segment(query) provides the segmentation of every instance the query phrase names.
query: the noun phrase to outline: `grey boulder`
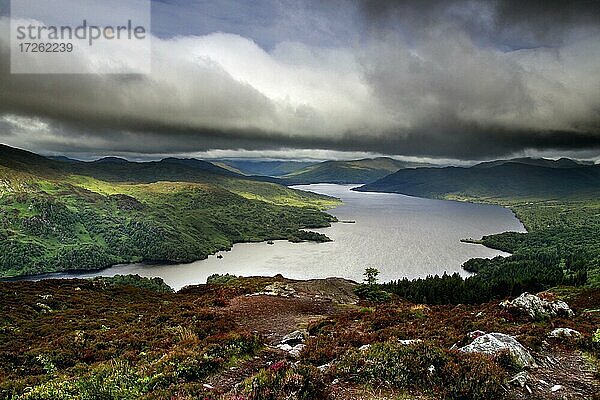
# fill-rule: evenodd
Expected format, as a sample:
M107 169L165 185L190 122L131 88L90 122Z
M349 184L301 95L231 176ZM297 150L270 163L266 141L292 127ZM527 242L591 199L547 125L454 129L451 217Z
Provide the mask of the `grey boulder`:
M286 344L292 346L292 347L298 344L304 343L308 335L306 331L302 330L296 330L284 336L280 342L282 344Z
M512 355L519 366L524 367L537 367L535 361L527 349L523 346L512 336L500 333L490 333L478 337L470 344L460 348L459 351L470 353L477 352L492 355L496 354L499 352L506 350Z
M567 339L575 339L582 338L583 336L579 331L569 328L556 328L549 333L548 336L552 338Z
M566 302L558 300L556 301L550 301L543 299L538 296L525 292L518 297L511 301L505 301L500 304L504 308L517 310L526 314L534 320L544 320L560 316L566 317L570 317L574 315L574 313L570 308Z

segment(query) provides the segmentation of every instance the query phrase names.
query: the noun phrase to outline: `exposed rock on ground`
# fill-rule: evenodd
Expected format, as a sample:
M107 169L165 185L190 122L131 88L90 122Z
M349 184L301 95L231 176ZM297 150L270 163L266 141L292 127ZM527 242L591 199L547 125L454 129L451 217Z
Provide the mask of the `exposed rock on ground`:
M399 343L403 345L411 345L422 342L422 340L420 339L409 339L405 340L398 340Z
M512 336L500 333L490 333L478 337L470 344L460 348L459 350L468 353L475 352L493 355L506 349L514 357L516 362L522 367L536 367L537 365L528 350L523 346Z
M552 338L566 339L578 339L584 337L581 333L576 330L569 328L556 328L549 333L548 336Z
M521 387L521 388L525 388L527 382L529 377L528 373L525 371L521 371L511 378L508 382L510 384Z
M298 296L312 298L316 300L326 300L341 304L354 304L358 302L358 296L354 293L354 289L357 284L352 281L340 278L327 278L325 279L317 279L302 281L287 280L274 282L266 286L263 291L251 294L248 296L267 295L271 296L290 297Z
M525 292L518 297L511 301L505 301L501 303L501 306L511 310L516 310L524 313L534 320L544 320L554 318L559 316L566 317L571 317L575 314L568 305L568 304L561 300L551 301L543 299L538 296Z
M290 284L282 282L273 282L273 283L265 287L264 291L248 295L250 296L263 295L275 296L292 297L295 295L295 291Z
M286 344L292 346L303 343L308 335L308 332L305 330L296 330L284 336L281 341L282 344Z

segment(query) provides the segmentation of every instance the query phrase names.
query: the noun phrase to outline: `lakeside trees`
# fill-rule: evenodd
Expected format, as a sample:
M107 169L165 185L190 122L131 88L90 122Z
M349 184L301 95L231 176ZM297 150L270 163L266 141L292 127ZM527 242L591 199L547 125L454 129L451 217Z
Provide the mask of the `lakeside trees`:
M436 276L413 280L404 279L381 284L382 289L413 301L434 304L482 303L494 299L516 296L526 291L535 292L544 290L557 285L581 286L585 285L600 286L600 217L597 204L592 201L563 203L538 203L513 206L519 216L531 229L529 233L508 232L484 237L482 243L489 247L512 253L512 256L489 259L478 258L469 260L463 265L464 270L477 274L463 279L459 274Z

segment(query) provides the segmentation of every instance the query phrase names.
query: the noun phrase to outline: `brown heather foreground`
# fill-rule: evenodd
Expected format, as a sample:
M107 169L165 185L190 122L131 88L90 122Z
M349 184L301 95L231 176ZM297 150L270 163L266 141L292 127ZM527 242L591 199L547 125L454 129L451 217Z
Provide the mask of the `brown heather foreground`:
M277 278L236 278L220 284L188 287L177 293L123 284L114 285L105 280L58 280L0 283L0 399L233 399L237 400L290 399L589 399L600 398L600 385L597 372L599 349L591 338L600 325L600 289L559 288L543 294L548 297L561 297L575 310L575 317L536 322L523 315L512 314L499 306L498 301L480 305L436 306L417 305L395 297L384 305L355 301L352 282L336 279L300 282ZM532 353L539 367L530 369L527 387L507 383L520 370L507 353L493 357L450 350L451 346L469 343L467 333L477 330L512 334ZM276 347L284 335L296 329L307 329L310 334L298 359ZM568 327L583 333L583 339L567 341L548 338L547 334L555 327ZM257 294L276 281L283 295ZM398 340L421 339L407 346ZM553 392L552 386L562 386Z

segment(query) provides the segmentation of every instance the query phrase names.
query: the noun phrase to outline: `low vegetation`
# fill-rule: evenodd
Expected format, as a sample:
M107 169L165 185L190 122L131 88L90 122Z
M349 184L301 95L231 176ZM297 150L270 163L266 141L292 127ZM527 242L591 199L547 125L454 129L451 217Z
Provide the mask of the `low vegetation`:
M205 378L252 357L262 346L261 339L249 332L240 331L229 318L210 305L220 296L213 292L186 294L171 293L161 281L132 277L121 277L110 279L0 283L0 399L40 399L55 400L79 398L84 399L159 399L185 395L187 399L202 393Z
M354 349L346 353L336 365L336 370L339 376L352 381L373 386L386 385L392 388L434 393L442 398L461 399L484 399L497 398L503 390L501 386L506 381L506 372L488 357L476 354L461 354L455 351L450 351L434 344L420 343L409 345L400 344L396 341L388 341L374 344L364 351ZM470 371L468 376L462 375L464 371Z
M2 282L0 289L0 399L196 399L253 400L282 399L313 400L369 398L369 393L388 393L391 398L424 399L436 398L459 399L511 398L514 388L505 382L520 369L508 354L500 353L495 356L462 353L450 347L470 343L469 332L478 330L511 334L541 359L584 352L592 359L599 356L600 314L595 312L600 304L599 289L564 287L553 289L554 295L564 299L575 309L575 316L536 321L502 308L497 301L475 305L426 305L410 302L393 295L382 301L363 301L358 304L333 307L319 295L313 298L267 296L245 296L251 293L263 292L266 286L278 282L283 285L294 282L283 278L241 278L219 274L210 278L211 284L188 287L174 294L160 280L135 277L100 278L89 280L51 280L36 282ZM291 358L284 352L269 346L287 308L282 302L301 311L290 318L307 319L309 337L298 358ZM585 364L561 365L569 371L569 384L586 393L595 388L578 375ZM580 340L564 341L548 338L546 334L556 326L575 328L584 336ZM260 308L270 322L267 326L239 309L244 302ZM542 379L553 380L551 369L540 369L544 374Z

